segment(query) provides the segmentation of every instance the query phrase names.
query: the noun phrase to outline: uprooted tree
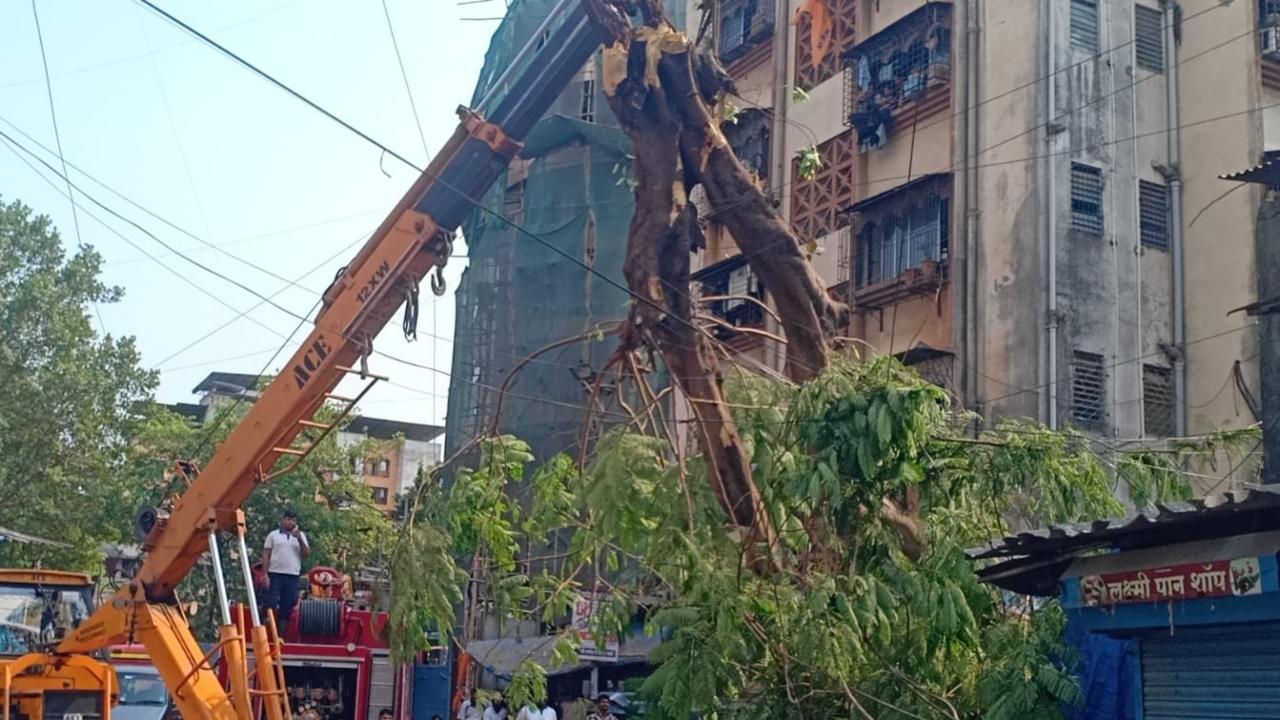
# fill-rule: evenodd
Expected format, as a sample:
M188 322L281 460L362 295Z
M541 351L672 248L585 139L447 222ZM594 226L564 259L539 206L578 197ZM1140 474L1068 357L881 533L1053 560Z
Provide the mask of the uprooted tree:
M536 468L526 445L511 436L485 438L476 467L459 469L448 486L432 475L420 483L392 558L393 598L390 640L402 659L427 645L430 630L452 628L458 603L505 620L536 620L548 631L564 630L576 599L585 593L607 598L591 615L592 641L625 635L638 615L663 642L648 658L657 668L643 688L652 716L930 719L1059 717L1061 704L1080 696L1061 643L1062 614L1053 607L1010 601L977 581L963 550L1009 530L1012 521L1039 525L1118 513L1114 491L1123 485L1138 505L1187 493L1179 465L1196 447L1181 445L1154 453L1112 455L1096 449L1086 437L1024 425L1005 425L975 438L958 436L948 396L887 357L861 361L832 348L849 310L828 297L798 241L728 146L712 118L731 81L664 20L656 1L597 0L588 6L614 26L616 42L604 52L604 87L614 112L633 142L636 204L624 273L634 298L615 353L596 378L611 368L636 384L631 419L589 444L584 426L579 459L559 456ZM787 342L786 378L725 371L690 290L690 253L701 244L700 222L690 196L698 187L768 289ZM643 370L660 362L692 411L687 423L667 417ZM526 661L511 680L509 700L517 707L545 692L544 669ZM556 662L571 665L582 638L569 629L557 645ZM695 438L698 451L687 454L682 429ZM634 28L618 7L639 14Z

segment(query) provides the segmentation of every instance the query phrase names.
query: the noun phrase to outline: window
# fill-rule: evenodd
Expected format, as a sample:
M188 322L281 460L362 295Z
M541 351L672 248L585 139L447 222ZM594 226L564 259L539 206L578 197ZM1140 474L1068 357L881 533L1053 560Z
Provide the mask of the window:
M375 504L386 505L389 499L389 490L384 487L373 488L373 500Z
M751 270L744 256L739 255L698 271L694 278L700 285L702 298L721 297L708 303L711 313L726 324L713 327L711 332L721 339L728 339L739 334L731 328L738 327L759 327L764 321L763 311L760 305L745 298L764 299L765 293L763 285Z
M947 90L951 72L951 16L947 3L926 3L919 9L858 44L847 54L843 103L846 123L857 131L860 148L865 152L881 148L893 132L895 122L902 121L894 115L910 103L917 103L907 117L911 124L949 108L948 92L928 93L934 86Z
M596 82L596 75L595 60L591 59L582 71L581 96L579 118L586 122L595 122Z
M937 195L932 195L917 204L899 208L896 214L885 214L864 223L858 235L857 260L857 284L859 288L894 279L908 269L916 267L927 261L943 262L947 257L949 248L949 223L948 200Z
M353 459L352 464L353 470L356 475L364 475L365 471L365 459L358 457Z
M722 60L731 61L743 55L761 39L772 32L774 7L772 0L722 0L719 11L720 33L720 55Z
M1164 25L1162 12L1158 9L1136 4L1134 21L1135 31L1135 52L1138 67L1152 72L1161 73L1164 69Z
M1106 418L1105 376L1104 359L1102 355L1083 351L1075 351L1073 355L1071 397L1072 395L1072 418L1077 425L1087 428L1099 429L1104 425Z
M377 461L372 472L373 475L379 477L388 477L390 473L390 465L389 460L384 458Z
M1103 234L1103 193L1102 172L1100 168L1078 163L1072 163L1071 174L1071 200L1072 228L1096 234Z
M1140 241L1143 246L1165 251L1168 251L1168 227L1169 223L1168 194L1166 186L1156 183L1139 181Z
M1098 0L1070 0L1070 37L1072 47L1091 52L1097 52L1099 48L1099 23Z
M1172 370L1168 367L1143 364L1143 410L1146 435L1154 437L1168 437L1174 435L1174 400Z

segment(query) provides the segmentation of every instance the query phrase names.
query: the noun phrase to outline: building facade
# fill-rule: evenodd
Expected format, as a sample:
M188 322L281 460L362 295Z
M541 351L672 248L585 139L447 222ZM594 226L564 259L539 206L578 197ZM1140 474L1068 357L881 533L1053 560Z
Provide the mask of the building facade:
M348 420L334 438L340 447L350 447L366 442L367 456L354 459L354 472L371 491L373 504L385 512L395 512L397 498L413 489L420 470L440 464L443 454L442 427L360 415ZM260 381L259 375L213 371L192 392L200 396L198 403L181 403L170 405L170 409L198 425L216 417L220 410L240 398L256 399Z
M1265 190L1225 182L1218 176L1254 165L1280 142L1280 3L1272 1L996 0L720 0L710 4L707 46L715 48L742 95L723 128L735 148L771 191L803 242L816 242L815 265L834 293L855 309L849 333L880 353L896 354L990 422L1007 416L1034 417L1053 427L1071 426L1117 440L1180 436L1252 424L1258 420L1257 324L1229 311L1255 301L1253 218ZM698 275L705 294L744 293L767 298L723 230L711 230ZM722 328L721 334L745 352L780 370L783 352L763 336ZM712 310L731 326L772 330L767 314L739 303L717 302ZM690 27L701 15L690 2Z

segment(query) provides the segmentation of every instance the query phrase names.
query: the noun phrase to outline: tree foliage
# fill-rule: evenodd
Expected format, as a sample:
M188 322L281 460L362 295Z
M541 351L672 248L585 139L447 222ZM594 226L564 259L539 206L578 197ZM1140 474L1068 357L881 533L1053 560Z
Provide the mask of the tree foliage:
M38 560L48 567L93 571L100 570L99 544L114 538L116 519L134 492L121 473L131 455L131 441L145 417L138 404L149 397L158 380L155 372L143 370L133 339L98 335L91 315L94 306L117 302L123 292L100 281L101 256L87 245L69 255L47 217L37 216L20 202L0 203L0 365L0 522L12 530L71 544L67 549L12 543L0 545L0 563L27 567Z
M890 358L861 362L843 358L803 386L746 375L729 384L729 397L778 540L770 549L778 572L751 572L744 552L749 540L725 531L733 526L709 485L701 456L679 459L668 441L622 429L605 436L584 468L562 456L535 470L524 443L507 436L486 441L476 468L459 471L451 486L426 485L396 556L394 611L401 618L428 604L436 609L432 622L444 628L464 585L424 588L412 578L452 578L491 590L483 599L502 616L535 619L558 628L580 591L606 588L612 601L595 618L600 633L626 633L634 613L646 615L648 630L666 638L651 658L657 669L643 687L656 717L687 718L693 711L725 718L773 716L899 718L1059 718L1061 704L1079 699L1071 654L1059 643L1064 615L1051 603L1040 608L1009 599L978 581L964 550L1011 530L1120 513L1115 482L1132 496L1161 501L1183 496L1187 483L1175 473L1122 473L1083 436L1022 423L1005 424L973 438L959 435L945 395ZM521 549L544 547L552 532L567 536L568 554L560 564L531 562ZM886 497L911 510L919 524L913 536L880 508ZM517 706L534 693L527 673L510 691ZM467 574L453 558L482 557ZM431 537L430 556L417 549ZM1160 455L1159 468L1175 469Z

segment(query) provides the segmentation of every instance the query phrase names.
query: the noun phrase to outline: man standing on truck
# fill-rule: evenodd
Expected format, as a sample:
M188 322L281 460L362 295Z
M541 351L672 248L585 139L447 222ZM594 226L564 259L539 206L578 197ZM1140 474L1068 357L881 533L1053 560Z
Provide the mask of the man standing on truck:
M310 550L307 538L298 526L296 512L287 508L283 513L279 528L269 533L265 541L263 563L267 570L267 594L266 607L275 610L281 634L287 628L294 607L298 599L298 590L303 558L309 556Z

